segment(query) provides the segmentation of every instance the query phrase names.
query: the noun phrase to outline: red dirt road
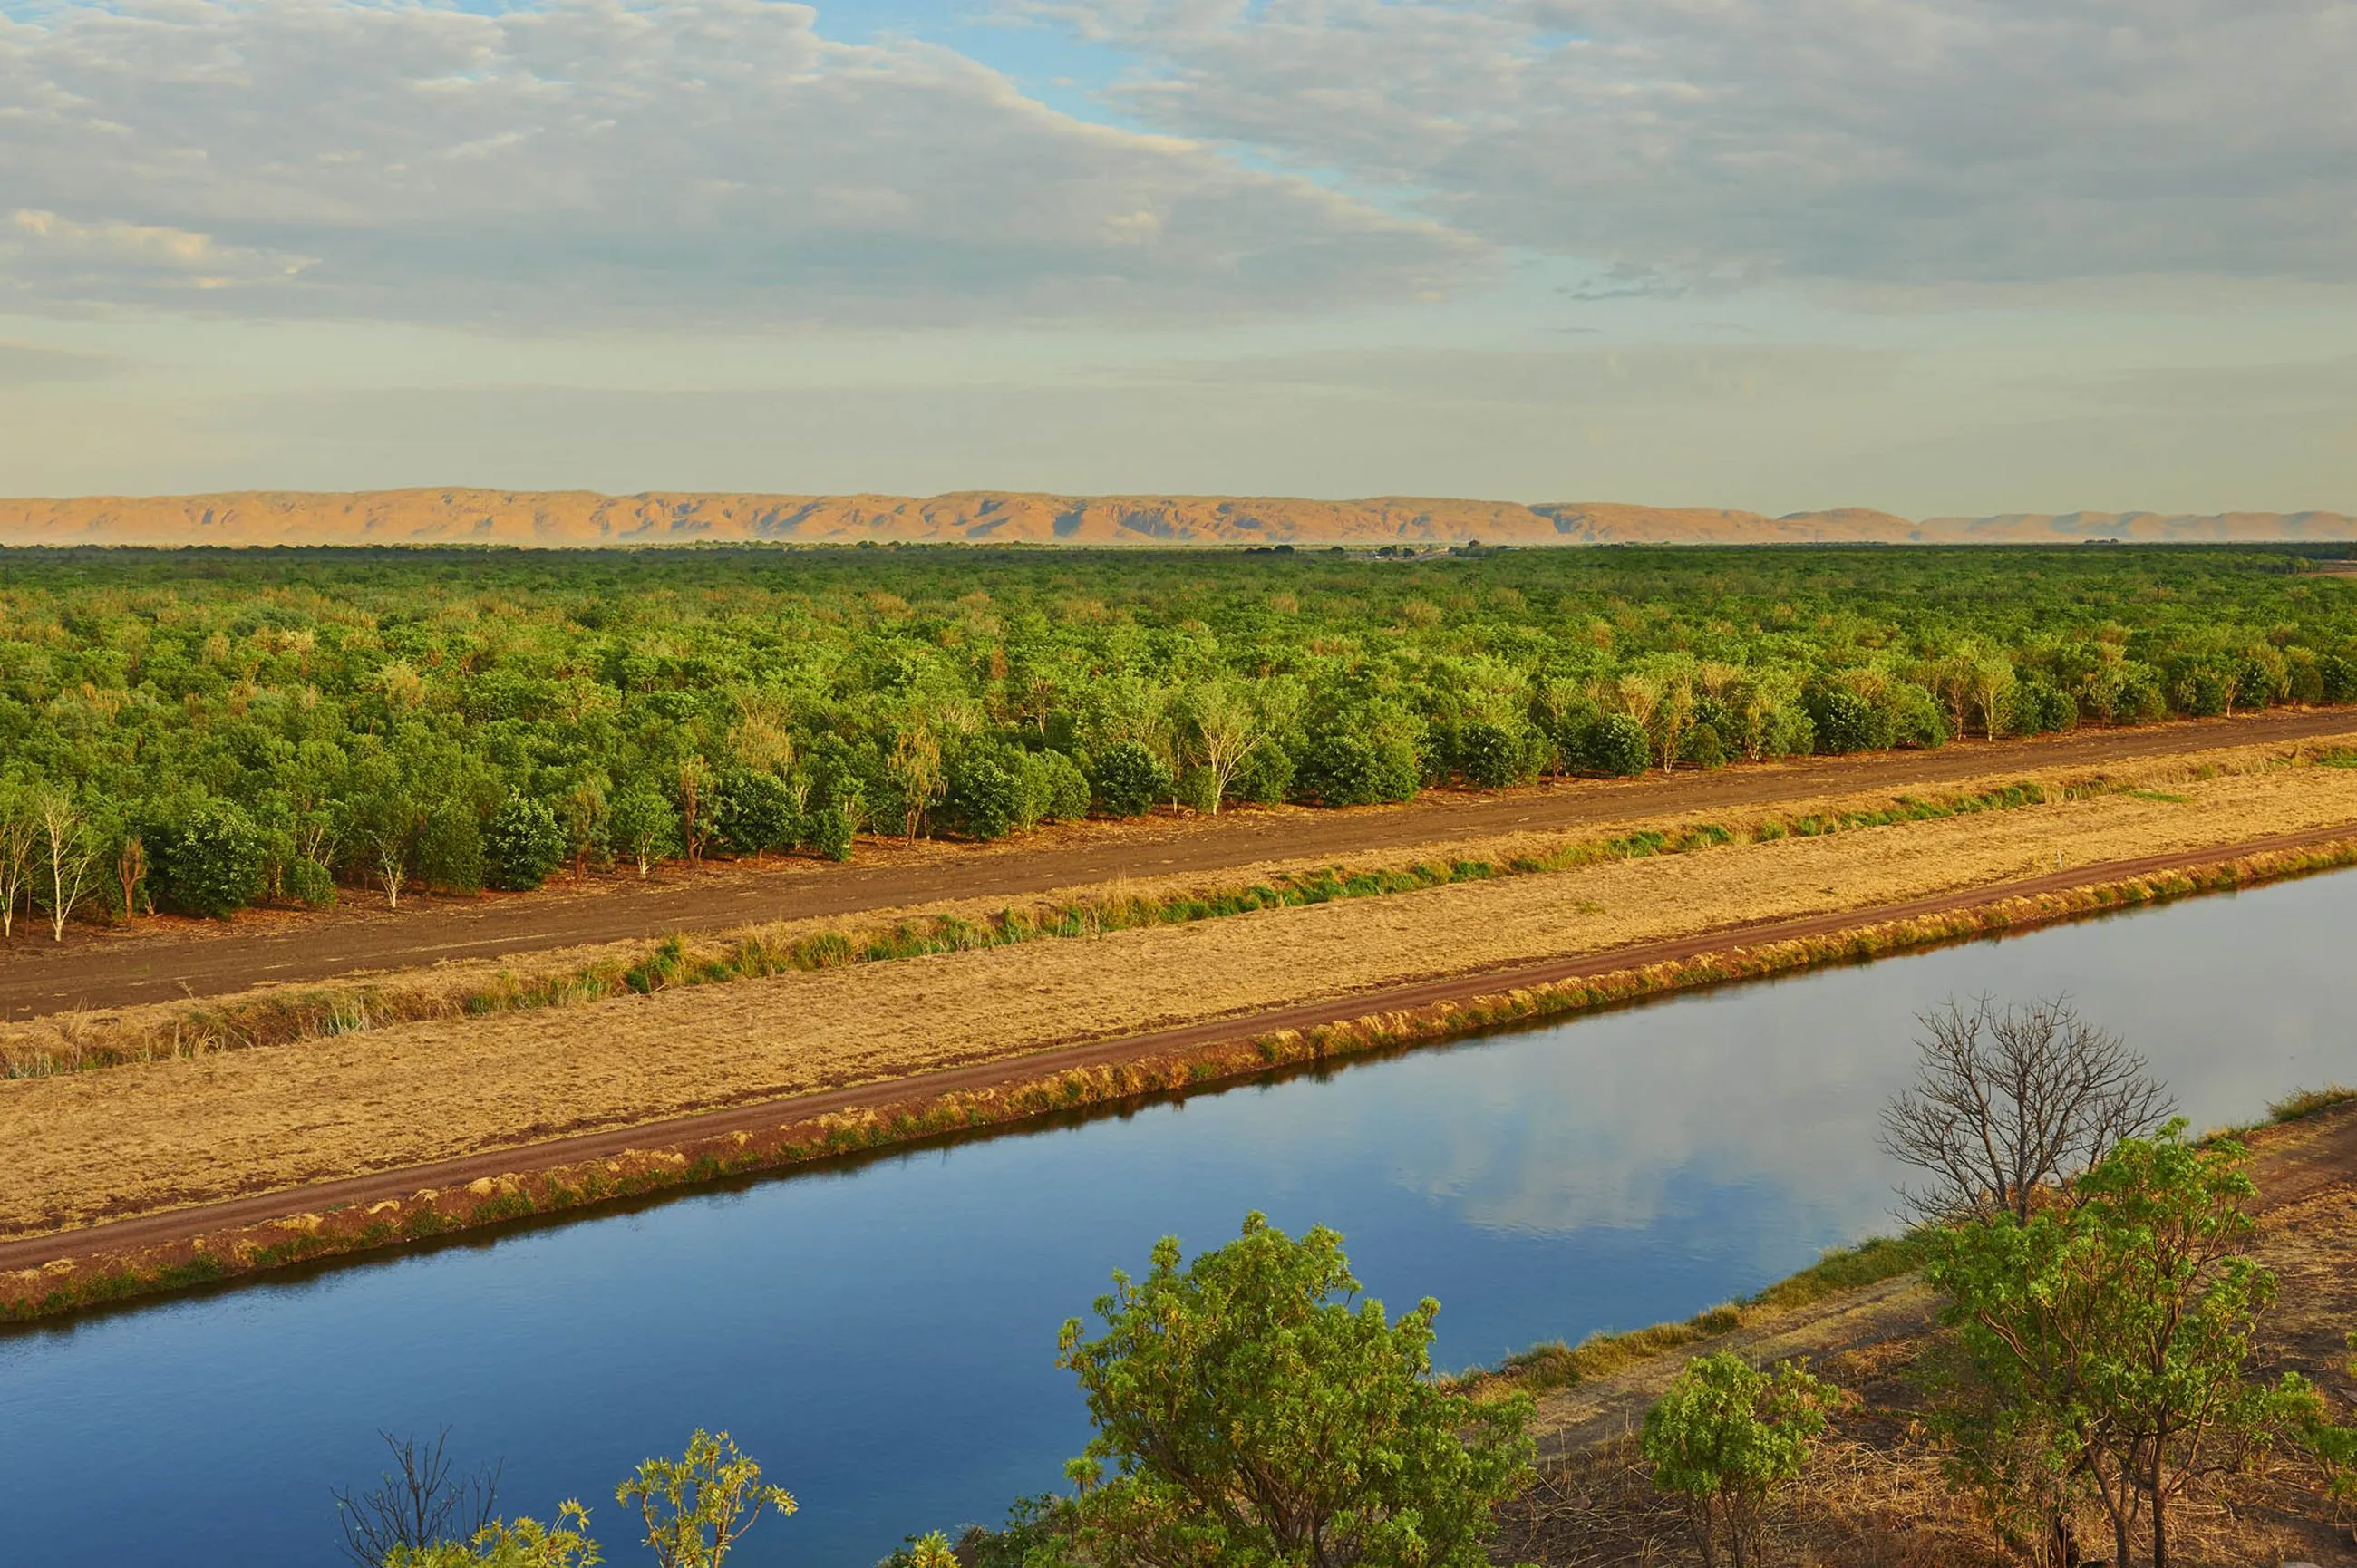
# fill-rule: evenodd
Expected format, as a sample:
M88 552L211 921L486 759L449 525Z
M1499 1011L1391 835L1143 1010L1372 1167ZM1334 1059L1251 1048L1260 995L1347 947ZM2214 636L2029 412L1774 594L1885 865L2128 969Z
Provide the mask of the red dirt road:
M1974 908L2010 898L2060 891L2357 837L2356 823L2203 849L2104 863L1864 910L1740 925L1686 937L1510 969L1469 973L1322 1002L1050 1050L814 1094L746 1103L689 1116L481 1151L448 1160L120 1219L65 1232L0 1241L0 1272L164 1245L205 1233L463 1185L470 1181L611 1158L630 1150L659 1150L744 1131L766 1131L834 1112L912 1103L947 1093L1011 1086L1071 1069L1156 1058L1199 1047L1454 1001L1723 951Z
M836 865L801 859L668 873L645 885L629 877L480 900L414 899L388 913L357 892L328 915L249 914L225 925L176 920L130 933L89 933L56 946L23 932L0 953L0 1018L227 993L262 983L319 980L344 974L818 916L846 915L940 900L1010 898L1118 878L1206 873L1271 861L1326 862L1437 842L1527 831L1596 831L1641 817L1771 807L1835 793L1921 790L2012 769L2115 765L2239 746L2357 740L2357 709L2292 711L2018 741L1959 743L1937 752L1892 753L1615 780L1576 780L1492 793L1438 792L1405 806L1325 811L1289 808L1123 824L1078 824L991 846L860 844L861 864Z

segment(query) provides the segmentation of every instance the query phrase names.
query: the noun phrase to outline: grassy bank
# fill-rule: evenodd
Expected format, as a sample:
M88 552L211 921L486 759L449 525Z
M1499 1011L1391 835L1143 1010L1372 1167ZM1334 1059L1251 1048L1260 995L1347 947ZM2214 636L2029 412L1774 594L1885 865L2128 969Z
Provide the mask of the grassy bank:
M2209 865L1901 921L1867 923L1825 936L1714 951L1681 961L1209 1045L1193 1050L1060 1072L985 1090L924 1097L581 1164L522 1172L447 1191L425 1190L380 1202L203 1235L136 1253L59 1263L0 1278L0 1320L25 1320L206 1283L312 1260L334 1257L868 1151L1251 1078L1276 1069L1405 1048L1505 1024L1559 1017L1674 992L1872 958L2357 864L2357 837L2309 849L2232 858ZM1848 1288L1886 1265L1900 1273L1899 1255L1870 1251L1835 1259L1732 1311L1785 1309L1807 1298L1790 1293ZM1547 1363L1586 1378L1613 1356L1632 1359L1641 1342L1568 1348Z
M1609 861L1683 855L1727 844L1819 837L1906 822L1922 822L2115 795L2134 799L2156 798L2132 782L2094 776L1892 800L1886 805L1764 816L1728 823L1696 822L1572 840L1503 858L1431 858L1324 867L1154 895L1103 893L980 914L936 914L827 929L784 922L704 940L673 936L543 968L424 970L384 978L247 993L215 1001L167 1004L96 1015L70 1014L0 1027L0 1079L34 1078L361 1033L394 1025L583 1004L628 994L1157 927L1191 924L1266 910L1412 893L1458 883L1542 875Z

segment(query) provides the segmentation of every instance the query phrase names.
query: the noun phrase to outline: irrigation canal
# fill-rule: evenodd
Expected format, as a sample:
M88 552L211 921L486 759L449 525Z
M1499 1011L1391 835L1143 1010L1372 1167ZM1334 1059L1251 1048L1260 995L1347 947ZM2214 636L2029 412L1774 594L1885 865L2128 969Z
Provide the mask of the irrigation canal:
M1398 1307L1437 1295L1440 1364L1487 1362L1534 1341L1675 1318L1773 1281L1832 1247L1888 1228L1894 1172L1874 1147L1876 1109L1910 1071L1913 1014L1949 996L2026 999L2063 991L2150 1058L2198 1125L2251 1118L2288 1088L2357 1079L2344 995L2357 873L2344 873L1912 956L1704 993L1050 1127L981 1138L0 1335L0 1564L328 1565L339 1558L331 1487L369 1481L383 1457L374 1434L451 1428L461 1460L503 1458L502 1509L545 1515L568 1496L586 1501L611 1561L640 1560L611 1487L644 1455L677 1451L693 1427L726 1428L801 1500L799 1516L761 1525L732 1562L865 1568L909 1533L996 1519L1016 1495L1052 1488L1088 1430L1078 1395L1051 1362L1058 1324L1086 1310L1114 1265L1140 1271L1156 1236L1213 1245L1257 1207L1284 1227L1336 1226L1371 1294Z

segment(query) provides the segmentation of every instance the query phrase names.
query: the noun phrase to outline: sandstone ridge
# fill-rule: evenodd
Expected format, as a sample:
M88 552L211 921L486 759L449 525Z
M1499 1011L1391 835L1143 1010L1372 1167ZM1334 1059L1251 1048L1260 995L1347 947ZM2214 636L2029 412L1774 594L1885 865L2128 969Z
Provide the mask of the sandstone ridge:
M1060 543L1075 545L1487 543L1523 545L1631 543L2018 543L2115 540L2143 542L2357 539L2357 518L2336 512L2188 514L2080 512L1917 520L1853 508L1784 515L1590 502L1523 503L1391 497L1338 501L1302 499L961 492L926 498L658 492L617 497L585 491L527 492L479 489L414 489L351 493L257 491L177 497L0 499L0 544L236 545L486 543L548 547L760 541L830 542L873 541Z

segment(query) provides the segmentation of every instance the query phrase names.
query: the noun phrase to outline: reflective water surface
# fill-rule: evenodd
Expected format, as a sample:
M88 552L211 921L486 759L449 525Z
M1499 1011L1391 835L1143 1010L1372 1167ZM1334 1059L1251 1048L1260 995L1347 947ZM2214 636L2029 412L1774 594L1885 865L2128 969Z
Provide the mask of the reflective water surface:
M610 1488L641 1455L679 1447L693 1426L726 1427L802 1500L799 1517L760 1526L736 1562L866 1565L911 1532L996 1519L1014 1495L1050 1488L1087 1433L1080 1400L1050 1362L1059 1322L1086 1310L1114 1265L1140 1268L1156 1236L1216 1244L1254 1207L1285 1227L1337 1226L1370 1293L1400 1307L1428 1293L1440 1298L1438 1360L1469 1366L1534 1341L1677 1317L1776 1279L1833 1246L1887 1228L1892 1173L1872 1144L1876 1107L1909 1071L1912 1015L1948 995L2025 998L2063 990L2150 1057L2200 1124L2249 1118L2289 1087L2357 1079L2357 1044L2337 1013L2357 879L2347 874L1923 955L1712 993L1032 1133L1002 1135L39 1329L0 1337L0 1564L295 1564L337 1561L331 1487L374 1475L377 1429L428 1431L446 1422L467 1456L504 1456L506 1508L544 1514L568 1495L586 1501L613 1562L640 1562Z

